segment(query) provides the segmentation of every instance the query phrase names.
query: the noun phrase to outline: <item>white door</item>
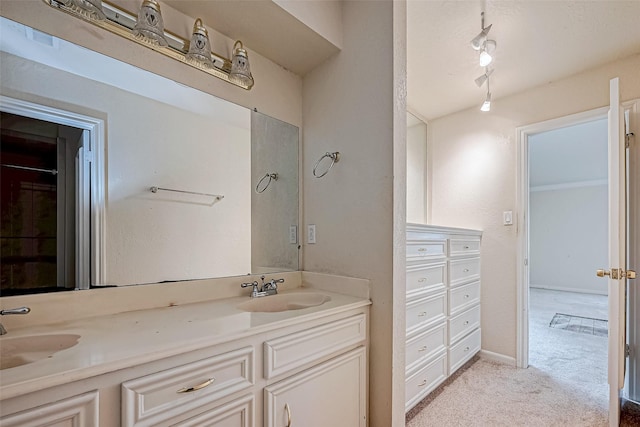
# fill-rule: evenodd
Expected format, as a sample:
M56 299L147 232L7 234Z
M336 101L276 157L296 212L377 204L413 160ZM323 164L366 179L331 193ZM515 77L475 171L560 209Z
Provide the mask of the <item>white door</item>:
M609 270L598 270L598 276L608 276L609 304L608 316L609 322L608 351L608 381L610 386L609 405L609 425L618 427L620 420L620 392L624 384L625 352L625 333L626 283L627 275L632 278L633 272L626 272L626 157L623 110L620 104L619 93L619 81L617 77L610 81L610 107L608 119L609 125L609 255Z

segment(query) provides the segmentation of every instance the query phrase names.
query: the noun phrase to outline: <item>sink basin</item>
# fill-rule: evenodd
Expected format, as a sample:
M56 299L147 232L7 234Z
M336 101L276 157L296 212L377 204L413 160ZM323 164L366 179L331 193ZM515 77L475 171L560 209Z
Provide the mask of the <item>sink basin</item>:
M242 303L237 306L238 309L250 312L278 312L303 309L320 305L331 300L329 296L317 293L310 292L281 294L256 298Z
M57 334L55 335L47 335L16 337L17 338L8 337L0 339L0 370L11 368L27 364L50 357L54 354L65 349L75 346L81 336L73 334Z

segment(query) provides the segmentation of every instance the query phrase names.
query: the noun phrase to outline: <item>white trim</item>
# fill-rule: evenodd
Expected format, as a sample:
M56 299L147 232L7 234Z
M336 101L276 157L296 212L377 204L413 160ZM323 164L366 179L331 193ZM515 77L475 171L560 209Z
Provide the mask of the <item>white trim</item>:
M498 353L492 352L484 349L479 351L479 355L482 359L507 365L514 367L516 367L516 359L510 356L505 355Z
M566 116L516 128L516 138L518 160L517 165L517 224L517 316L516 323L517 327L516 334L517 343L516 348L516 359L517 367L524 368L528 367L529 315L529 270L528 266L529 248L529 232L528 225L529 203L529 170L528 137L535 134L542 132L580 124L607 117L609 106Z
M608 295L607 292L587 289L570 287L553 286L545 285L532 284L530 283L529 287L531 288L549 290L567 292L588 294L592 294L606 296Z
M90 149L94 154L91 163L91 232L92 272L91 285L97 285L105 283L105 238L106 226L105 207L106 203L105 190L106 184L105 163L105 126L103 120L59 109L0 95L0 111L52 122L89 131Z
M608 179L600 179L598 180L590 180L574 182L562 183L530 187L528 191L533 192L551 191L578 188L592 187L597 186L604 186L608 185Z

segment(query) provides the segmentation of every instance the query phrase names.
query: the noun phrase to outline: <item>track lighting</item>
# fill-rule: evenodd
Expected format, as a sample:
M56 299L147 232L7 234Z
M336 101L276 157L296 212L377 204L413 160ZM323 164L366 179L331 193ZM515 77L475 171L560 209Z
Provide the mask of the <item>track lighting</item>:
M475 82L478 87L480 87L487 81L489 77L493 72L495 70L491 69L486 70L484 74L479 77L475 79Z
M487 92L485 100L482 105L480 109L481 111L485 112L489 112L491 108L491 98L490 85L489 78L487 75Z
M480 54L479 61L480 66L485 67L491 63L493 59L492 54L495 50L497 43L493 40L486 40L483 45L482 50Z
M471 45L475 50L479 50L483 48L484 44L487 40L487 36L492 26L492 24L485 28L484 25L484 12L481 12L481 25L482 31L475 37L471 41Z

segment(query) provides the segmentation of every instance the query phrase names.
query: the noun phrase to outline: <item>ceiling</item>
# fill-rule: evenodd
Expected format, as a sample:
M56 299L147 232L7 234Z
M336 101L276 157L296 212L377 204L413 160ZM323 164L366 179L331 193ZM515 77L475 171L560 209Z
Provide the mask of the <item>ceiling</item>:
M480 12L485 11L485 25L494 24L488 37L497 41L493 65L495 70L491 78L491 91L493 100L563 78L640 52L640 0L586 0L580 1L558 0L550 1L528 0L408 0L407 5L407 50L408 108L428 120L482 104L486 93L486 85L478 89L473 80L485 72L478 64L478 52L471 48L470 41L481 31Z

